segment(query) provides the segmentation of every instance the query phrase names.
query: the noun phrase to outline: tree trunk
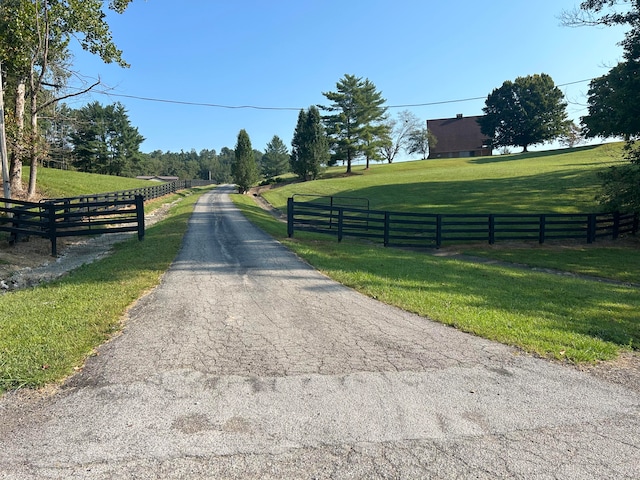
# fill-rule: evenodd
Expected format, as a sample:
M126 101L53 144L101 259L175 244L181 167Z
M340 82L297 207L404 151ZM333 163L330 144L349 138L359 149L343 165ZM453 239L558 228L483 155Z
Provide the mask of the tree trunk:
M521 153L528 153L528 145L524 145L523 148L523 152Z
M30 167L29 182L27 194L27 198L30 199L35 195L36 191L37 170L39 157L38 146L38 140L39 136L38 131L37 96L37 91L34 90L31 95L31 121L30 144L30 149L29 153L30 161Z
M15 194L23 193L22 178L22 170L24 154L24 147L25 143L24 138L24 123L25 101L25 80L23 79L17 84L15 95L15 110L16 134L14 144L10 156L10 169L9 174L11 191Z

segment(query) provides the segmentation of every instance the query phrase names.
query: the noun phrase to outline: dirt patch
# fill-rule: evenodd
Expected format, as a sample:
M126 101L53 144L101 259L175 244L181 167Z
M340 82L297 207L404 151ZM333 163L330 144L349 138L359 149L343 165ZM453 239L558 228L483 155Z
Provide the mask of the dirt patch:
M41 283L53 280L82 265L91 263L109 254L114 244L131 237L134 233L102 234L95 237L71 237L58 239L57 249L60 254L56 257L51 256L51 242L47 239L36 237L10 245L7 238L3 238L0 242L0 292L5 293L9 291L35 286ZM166 217L172 203L166 203L145 216L145 227L149 227Z

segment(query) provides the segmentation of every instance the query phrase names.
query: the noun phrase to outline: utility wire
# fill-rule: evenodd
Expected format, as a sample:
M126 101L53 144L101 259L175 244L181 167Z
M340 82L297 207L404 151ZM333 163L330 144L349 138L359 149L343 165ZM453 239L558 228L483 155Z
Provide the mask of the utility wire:
M304 108L294 107L273 107L250 105L229 105L198 102L192 102L157 98L123 94L119 94L102 91L96 91L95 93L114 97L127 98L153 102L206 107L229 109L249 109L260 110L283 111L299 111ZM386 108L398 108L417 107L430 106L481 100L486 99L486 96L469 98L410 104L390 105ZM556 85L558 87L562 87L590 81L594 79L585 79Z

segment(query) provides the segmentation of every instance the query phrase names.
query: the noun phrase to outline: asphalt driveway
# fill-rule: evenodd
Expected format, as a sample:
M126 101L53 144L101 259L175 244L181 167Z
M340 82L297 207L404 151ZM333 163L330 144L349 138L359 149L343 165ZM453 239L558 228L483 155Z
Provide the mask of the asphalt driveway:
M472 336L367 298L321 275L244 219L228 199L229 188L220 188L202 197L195 210L181 251L159 287L138 302L130 312L124 332L99 349L83 369L53 395L18 393L0 398L0 479L130 478L195 479L204 478L270 479L327 478L522 478L603 479L640 478L640 395L633 390L524 354L515 349Z

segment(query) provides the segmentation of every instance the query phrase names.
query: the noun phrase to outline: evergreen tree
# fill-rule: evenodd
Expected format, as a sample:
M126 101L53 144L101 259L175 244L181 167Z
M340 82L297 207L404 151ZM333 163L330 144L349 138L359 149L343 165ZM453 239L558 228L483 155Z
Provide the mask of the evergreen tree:
M237 143L235 149L235 159L232 165L232 173L233 179L237 186L239 193L245 193L259 180L258 167L247 130L242 129L238 134Z
M272 178L285 173L289 170L289 153L287 147L277 135L275 135L267 145L262 161L262 173L265 178Z
M384 124L386 108L382 106L386 101L373 83L367 80L348 74L336 84L337 92L323 92L324 96L333 103L327 107L322 107L325 111L336 112L323 117L332 148L334 161L345 161L347 165L347 173L351 172L352 161L360 156L365 155L367 159L375 157L375 153L388 138L389 131L388 125Z
M126 110L122 104L118 103L104 107L97 101L89 104L75 112L76 122L76 130L69 137L74 147L75 165L78 170L86 172L122 176L131 175L138 171L138 166L142 158L139 149L144 139L135 127L131 126Z
M291 171L304 181L316 179L319 175L322 169L329 161L330 157L328 140L321 122L321 117L319 111L316 106L311 106L307 111L301 110L298 119L292 142L292 150L290 158Z

